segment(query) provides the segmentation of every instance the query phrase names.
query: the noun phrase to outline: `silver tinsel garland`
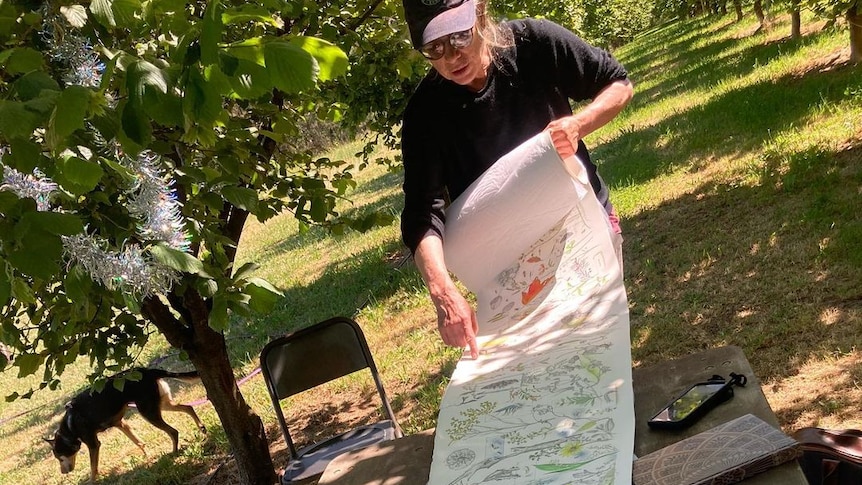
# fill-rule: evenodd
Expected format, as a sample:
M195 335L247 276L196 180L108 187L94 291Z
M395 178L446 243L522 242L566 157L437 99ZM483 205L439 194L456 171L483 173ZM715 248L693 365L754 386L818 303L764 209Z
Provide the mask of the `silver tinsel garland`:
M180 204L176 199L175 192L171 189L172 181L165 181L162 176L157 162L159 157L148 150L139 155L137 159L126 158L126 165L138 174L138 181L131 191L132 195L126 205L132 215L142 221L138 228L141 235L146 239L163 241L175 249L185 251L189 250L189 241L184 229L183 218L180 211Z
M78 85L88 87L99 87L105 66L93 49L89 41L84 37L68 30L69 26L62 16L50 13L47 4L42 10L44 18L41 32L41 37L47 48L47 54L52 61L65 68L62 79L68 85Z
M79 235L63 238L64 249L69 259L81 263L93 279L100 282L110 289L118 289L136 296L146 297L154 294L167 292L179 277L175 271L151 259L137 244L128 244L121 252L105 250L109 242L92 235ZM171 183L164 181L158 163L158 156L146 150L136 159L121 156L122 163L137 175L137 180L127 191L128 199L125 204L131 215L141 221L137 229L142 240L164 242L178 250L189 251L189 238L185 231L179 203L170 187Z
M155 261L137 244L124 244L121 250L109 250L110 242L91 233L62 238L65 253L69 261L81 264L94 280L113 290L119 290L136 297L144 297L169 291L179 276L174 270ZM138 176L136 182L126 190L127 208L132 216L140 221L137 230L141 240L153 242L164 242L175 249L189 251L189 239L184 227L180 206L171 187L173 180L165 180L160 169L158 156L150 152L145 152L136 159L120 155L118 159ZM62 79L68 85L79 85L87 87L99 87L105 67L86 38L71 31L72 27L62 16L51 12L47 4L42 9L43 23L40 35L46 47L49 59L64 70ZM58 185L37 171L30 175L23 174L10 167L3 166L3 182L0 189L14 192L19 197L34 198L40 211L54 210L50 203L51 195L58 189ZM5 152L5 147L0 147L0 163Z
M94 280L113 290L117 289L136 297L145 297L155 294L167 292L179 277L174 270L155 261L138 244L126 244L121 251L108 250L109 242L95 235L80 234L75 236L62 236L64 251L69 261L81 264ZM150 152L146 152L136 159L123 157L124 164L137 175L137 181L126 190L128 201L126 205L131 215L142 221L137 228L141 239L154 242L164 242L178 250L189 251L189 238L185 231L179 203L170 187L172 182L164 182L158 164L158 157ZM2 157L6 152L6 147L0 147L0 164L3 170L3 182L0 189L13 192L20 198L30 198L35 200L39 211L58 210L52 207L50 201L52 194L58 190L58 185L35 169L33 175L23 174L13 168L2 165Z
M52 195L57 189L58 185L47 178L37 170L34 170L33 175L27 175L7 166L3 166L3 182L0 186L0 190L5 190L13 192L20 198L30 198L36 201L37 206L37 210L42 211L50 210L50 199ZM2 153L0 153L0 162L2 162Z
M94 280L101 283L110 290L118 289L135 296L144 297L169 291L174 282L178 281L178 275L171 269L155 262L136 244L130 244L120 252L103 249L109 245L107 241L92 235L79 234L75 236L63 237L63 246L70 258L81 264Z

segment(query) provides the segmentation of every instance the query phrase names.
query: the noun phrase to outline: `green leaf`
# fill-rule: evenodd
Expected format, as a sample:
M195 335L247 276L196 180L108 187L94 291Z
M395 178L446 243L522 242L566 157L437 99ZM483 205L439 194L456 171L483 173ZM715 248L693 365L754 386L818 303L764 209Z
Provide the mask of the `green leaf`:
M0 37L4 37L9 35L16 24L18 19L18 13L8 0L7 2L0 2Z
M9 191L5 190L0 190L0 213L1 213L7 216L14 210L20 210L20 206L21 202L19 198L13 193Z
M39 121L37 115L26 109L23 103L11 101L0 100L0 133L9 139L29 137L38 125Z
M60 87L56 81L49 75L43 71L33 71L19 78L14 84L19 98L24 101L28 101L38 97L43 90L59 91Z
M136 23L135 13L141 9L141 4L140 0L93 0L90 4L90 11L99 23L106 27L116 27L127 28L132 26Z
M147 115L151 117L153 121L163 126L172 127L179 127L183 126L183 110L181 98L170 94L164 94L148 89L144 97L143 108Z
M65 146L65 139L76 130L84 128L86 116L91 94L90 90L82 86L70 86L61 92L49 122L46 136L49 146L56 151L62 150Z
M273 86L271 78L266 68L262 66L244 59L241 59L233 76L229 78L231 86L238 97L244 99L256 99L271 92Z
M328 214L334 206L331 199L324 197L315 197L311 199L310 215L313 222L321 222L325 221Z
M274 17L271 12L264 7L259 5L253 5L247 4L240 7L227 9L221 16L222 23L226 25L250 22L257 22L270 25L277 28L281 28L285 25L281 20Z
M222 188L221 193L225 199L233 205L239 208L253 213L257 208L258 204L257 192L251 189L247 188L232 186Z
M226 330L229 322L228 313L228 301L220 294L216 294L212 299L212 307L209 316L209 326L215 330L215 331L222 332Z
M141 102L148 86L162 93L167 93L168 87L168 78L162 70L146 60L138 59L127 67L126 83L130 98L135 102Z
M21 354L16 356L13 365L19 368L18 378L22 378L34 374L44 361L44 356L37 354Z
M59 273L60 268L59 263L62 253L62 245L59 237L40 230L31 230L27 228L21 237L20 246L8 254L8 261L24 274L44 280L49 280L55 275ZM28 224L27 219L23 219L18 225Z
M116 21L112 7L113 1L111 0L91 0L89 9L99 23L106 27L116 27Z
M29 304L31 305L36 303L36 297L29 285L23 280L19 278L14 278L12 281L12 297L16 300L24 304Z
M193 125L203 125L199 128L210 130L222 111L222 99L215 87L205 81L203 76L198 70L192 69L189 73L185 88L185 95L183 99L183 112L186 116L186 130L190 130Z
M125 386L126 380L125 378L118 378L112 380L112 385L116 390L121 392L123 391Z
M11 166L24 173L30 173L43 161L48 159L42 155L40 146L24 138L19 138L11 141L10 146L11 151L4 156L4 164Z
M247 285L244 289L244 293L248 294L250 298L249 304L252 309L259 313L265 313L271 311L275 304L279 302L284 296L282 292L268 282L260 278L250 278Z
M264 39L261 37L254 37L239 42L233 43L225 48L225 52L230 55L237 58L246 60L256 64L262 67L266 66L264 55Z
M232 279L235 281L239 281L247 278L257 270L260 266L258 263L248 262L233 273Z
M129 311L137 314L141 312L140 301L132 295L128 293L124 292L123 295L123 299L128 310Z
M588 464L593 460L584 462L569 464L547 464L533 465L538 469L545 472L554 473L559 473L578 469Z
M11 298L11 293L12 289L10 280L9 279L9 275L6 269L6 261L2 258L0 258L0 307L6 306Z
M228 76L234 76L238 67L239 63L239 59L235 57L230 55L223 51L219 51L218 56L218 64L219 68L222 72Z
M316 61L319 68L318 79L322 81L326 81L331 80L346 73L349 65L347 55L339 48L333 44L319 38L300 36L290 39L291 43L301 48L313 56Z
M413 62L410 58L405 56L400 56L396 61L395 66L396 72L400 79L410 79L413 74Z
M93 281L87 272L80 264L76 264L67 274L64 281L64 286L67 297L72 301L88 301L93 285Z
M121 123L123 133L133 142L141 146L146 146L152 138L152 127L142 108L136 103L129 102L122 108Z
M70 25L76 28L81 28L85 26L87 22L87 16L86 9L80 5L72 5L68 6L60 6L60 13L64 16Z
M209 0L202 22L200 41L201 57L201 63L206 66L214 64L218 62L217 54L218 52L218 45L221 40L223 26L220 12L222 8L220 0Z
M203 271L203 263L192 255L182 251L173 248L162 243L150 248L149 251L156 261L175 270L186 273L197 274Z
M58 235L66 235L68 236L82 233L84 229L83 223L79 217L72 214L47 211L38 211L25 213L18 224L29 224L31 227L49 234Z
M6 70L11 74L23 74L40 69L44 65L44 60L41 52L31 48L14 48L6 64Z
M117 24L118 27L128 28L134 26L137 22L136 15L141 9L141 0L113 0L113 9Z
M48 118L53 111L61 91L43 90L38 97L32 99L24 103L25 110L26 109L37 116L37 120L41 122L43 120Z
M296 45L282 41L268 42L264 47L264 56L266 65L275 87L288 93L294 93L314 87L318 76L319 69L315 58L306 51Z
M77 157L70 157L57 163L57 172L54 176L54 181L63 186L63 188L76 195L83 195L95 189L105 172L98 163L80 159Z

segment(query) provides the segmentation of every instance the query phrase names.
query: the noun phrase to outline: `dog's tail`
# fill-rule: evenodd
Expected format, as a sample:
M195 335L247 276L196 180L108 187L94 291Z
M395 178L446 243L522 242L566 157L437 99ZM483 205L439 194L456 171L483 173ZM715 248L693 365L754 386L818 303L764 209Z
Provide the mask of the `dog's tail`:
M164 378L169 378L187 381L190 380L195 380L200 378L199 373L196 371L184 372L180 373L159 369L147 369L151 372L159 379Z

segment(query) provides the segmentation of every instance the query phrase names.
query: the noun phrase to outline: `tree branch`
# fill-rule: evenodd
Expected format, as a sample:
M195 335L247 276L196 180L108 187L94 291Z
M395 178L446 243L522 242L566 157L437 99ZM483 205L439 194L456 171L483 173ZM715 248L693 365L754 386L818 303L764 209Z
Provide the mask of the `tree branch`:
M168 307L158 297L150 296L145 299L141 306L141 313L162 333L173 347L184 350L189 349L193 341L193 333L190 328L185 326L178 320L173 315Z
M346 30L350 30L354 31L362 25L371 15L376 9L384 0L373 0L371 4L367 10L358 18L353 21L345 28L340 29L340 35L346 33Z

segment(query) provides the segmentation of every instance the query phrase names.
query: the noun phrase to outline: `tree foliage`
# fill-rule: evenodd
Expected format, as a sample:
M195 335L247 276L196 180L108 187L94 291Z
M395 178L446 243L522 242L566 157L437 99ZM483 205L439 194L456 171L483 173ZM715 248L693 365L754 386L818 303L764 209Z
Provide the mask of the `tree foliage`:
M233 268L236 246L248 216L263 220L289 210L302 225L321 224L336 232L351 228L362 230L392 221L391 214L374 214L355 220L335 212L335 202L354 184L351 165L303 150L296 138L305 119L341 120L349 127L367 126L384 133L383 140L394 144L393 121L420 64L394 23L394 2L239 1L95 0L88 3L0 2L0 140L5 187L0 192L0 341L15 354L13 363L21 377L42 371L42 388L56 388L64 368L79 357L88 357L97 376L127 367L156 329L195 364L224 426L246 483L268 483L274 477L260 420L249 409L235 385L222 333L233 316L249 316L272 305L279 297L279 291L253 275L253 265ZM187 245L176 247L142 229L161 203L142 208L133 193L142 181L135 168L143 156L166 188L162 198L177 198L177 232L187 236ZM154 289L132 285L130 281L154 279L153 274L168 275L169 286ZM106 268L102 257L126 265L127 270ZM27 195L26 184L56 187Z
M548 0L521 1L503 0L499 2L492 2L492 6L505 18L540 17L552 20L576 32L586 40L596 45L607 48L617 47L631 40L650 25L653 20L653 10L650 5L632 0L576 0L564 2Z

